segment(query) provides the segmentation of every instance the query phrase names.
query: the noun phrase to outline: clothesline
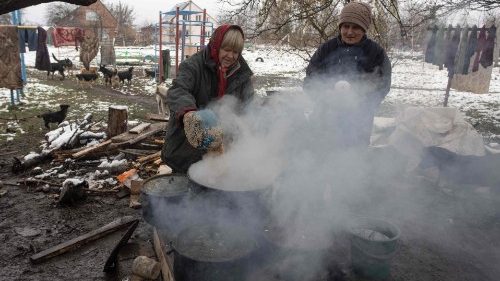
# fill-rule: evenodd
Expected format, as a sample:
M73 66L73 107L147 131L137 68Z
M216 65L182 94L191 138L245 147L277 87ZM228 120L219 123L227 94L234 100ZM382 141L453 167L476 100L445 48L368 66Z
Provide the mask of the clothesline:
M449 30L453 31L457 30L461 31L465 28L459 27L445 27L441 29L443 29L447 31ZM475 27L477 28L470 27L466 29L468 30L466 31L478 30L483 29L480 27ZM484 27L483 28L489 31L492 30L496 30L496 28L494 25L488 28ZM440 28L436 26L433 27L428 27L427 30L437 30Z
M27 26L18 25L15 27L19 28L26 29L37 29L37 26ZM12 26L14 25L0 25L0 27L5 27Z

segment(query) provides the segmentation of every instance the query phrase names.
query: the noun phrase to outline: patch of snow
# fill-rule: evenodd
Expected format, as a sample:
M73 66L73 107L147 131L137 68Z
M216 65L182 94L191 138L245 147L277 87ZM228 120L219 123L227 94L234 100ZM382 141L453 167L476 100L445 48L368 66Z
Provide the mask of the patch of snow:
M64 186L62 187L64 187L71 184L71 185L75 186L83 183L84 181L84 180L77 178L69 178L64 181L62 185Z
M40 156L40 154L35 152L30 152L30 153L24 156L24 161L28 161Z

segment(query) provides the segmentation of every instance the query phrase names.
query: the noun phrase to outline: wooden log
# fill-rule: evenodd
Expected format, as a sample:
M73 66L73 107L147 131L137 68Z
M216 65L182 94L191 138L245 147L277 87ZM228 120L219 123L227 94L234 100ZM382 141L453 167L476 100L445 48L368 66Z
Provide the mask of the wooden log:
M92 146L80 151L75 153L71 155L73 159L74 158L80 158L96 152L100 150L105 148L110 145L112 141L110 140L106 140L108 141L105 141L96 145Z
M160 264L155 260L145 256L139 256L134 259L132 267L132 273L134 274L142 277L149 280L156 280L160 274L161 268Z
M163 139L154 139L154 143L156 144L163 145L165 142L165 140Z
M130 198L129 207L135 209L141 208L142 205L141 204L139 201L139 199L141 191L143 184L142 180L131 180L130 194Z
M168 255L164 252L165 246L164 244L161 240L157 230L156 227L153 230L153 239L154 249L161 266L161 271L162 277L164 281L175 281L175 279L173 273L173 258Z
M128 131L130 132L128 133L139 134L151 126L151 123L140 123L140 124Z
M60 255L69 251L77 248L91 241L93 241L105 236L118 230L127 227L133 223L138 220L133 218L132 216L124 216L100 228L65 242L50 248L31 256L29 260L33 263L39 263L56 256Z
M116 136L127 131L128 115L128 111L127 107L123 106L110 106L108 109L108 130L107 134L109 139L110 138Z
M158 151L158 152L148 155L141 157L140 157L136 160L140 163L145 163L156 160L157 159L160 157L161 157L161 151Z

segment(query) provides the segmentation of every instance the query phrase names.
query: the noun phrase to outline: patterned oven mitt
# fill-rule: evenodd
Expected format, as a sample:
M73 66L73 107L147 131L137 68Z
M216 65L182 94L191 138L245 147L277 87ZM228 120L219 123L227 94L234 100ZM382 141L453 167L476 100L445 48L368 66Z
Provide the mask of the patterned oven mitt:
M188 141L194 148L205 150L220 150L222 146L223 134L222 128L217 126L217 118L214 112L207 109L197 111L192 111L185 114L183 119L184 129Z

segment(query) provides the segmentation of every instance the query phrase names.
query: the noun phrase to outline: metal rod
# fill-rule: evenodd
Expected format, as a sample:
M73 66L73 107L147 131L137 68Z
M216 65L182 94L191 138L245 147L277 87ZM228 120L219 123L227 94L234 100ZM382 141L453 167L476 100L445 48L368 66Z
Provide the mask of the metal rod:
M177 7L176 12L176 36L175 40L176 44L176 76L177 76L179 64L179 7Z
M158 66L159 72L159 79L158 83L162 83L164 74L163 73L163 64L162 45L162 14L160 11L159 16L159 68Z

